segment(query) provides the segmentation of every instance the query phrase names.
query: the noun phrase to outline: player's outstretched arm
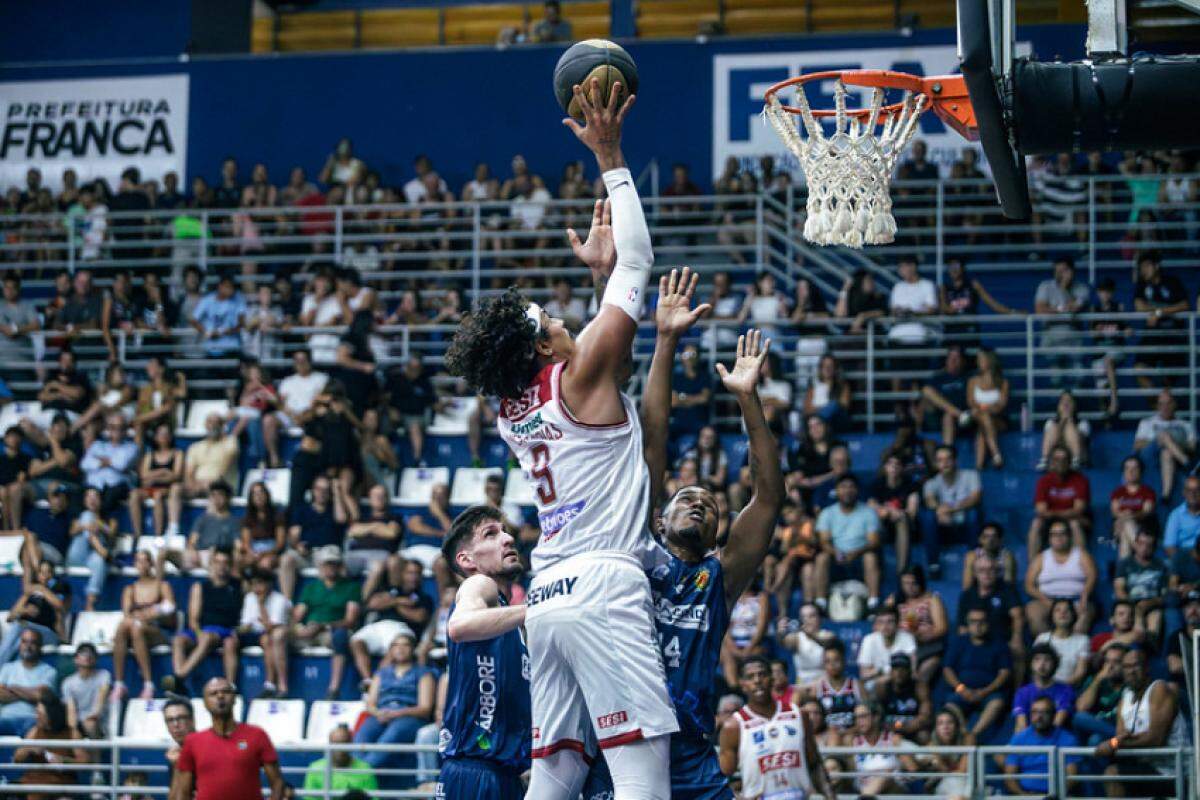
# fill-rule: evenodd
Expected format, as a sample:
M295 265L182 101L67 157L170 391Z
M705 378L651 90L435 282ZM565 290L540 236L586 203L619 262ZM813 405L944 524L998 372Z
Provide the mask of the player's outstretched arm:
M784 485L777 442L769 429L757 390L762 368L769 350L770 340L762 341L762 331L753 329L738 339L737 356L732 372L719 363L717 368L724 386L737 398L749 439L749 461L752 480L752 498L731 525L729 538L721 554L725 575L725 585L730 607L750 583L767 553L784 496Z
M620 148L621 129L625 118L634 101L634 95L620 103L620 83L615 83L607 100L600 95L599 81L593 80L587 88L575 86L575 95L585 118L584 126L569 118L563 121L595 155L607 189L611 206L612 233L616 259L607 283L598 315L579 337L576 352L564 376L568 401L584 398L600 383L616 384L614 378L630 349L641 313L653 258L650 238L640 200ZM595 263L585 261L595 272L603 265L598 255ZM580 407L575 407L576 414L584 410Z
M467 578L458 589L454 610L447 624L448 635L454 642L469 642L490 639L515 629L525 623L525 605L499 606L499 588L495 580L483 575L474 575Z
M681 273L673 269L670 274L660 277L659 296L655 316L657 334L655 348L641 402L641 414L644 457L650 474L652 506L656 507L661 499L663 476L667 468L667 449L674 357L680 337L697 321L711 310L711 304L703 304L692 310L690 306L700 276L684 266Z

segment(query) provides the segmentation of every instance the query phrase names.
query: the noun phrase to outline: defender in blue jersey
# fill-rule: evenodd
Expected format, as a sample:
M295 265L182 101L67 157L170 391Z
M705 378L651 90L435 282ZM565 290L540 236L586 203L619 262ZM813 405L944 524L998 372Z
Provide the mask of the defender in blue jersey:
M443 760L435 797L446 800L474 800L485 797L500 800L521 800L526 793L520 776L530 768L531 724L528 656L520 629L525 617L525 606L509 606L507 600L514 580L523 572L513 537L505 530L501 512L489 506L472 506L457 517L443 545L443 555L455 571L467 578L460 586L448 620L448 690L439 747Z
M767 553L785 493L778 447L768 427L756 388L770 343L763 342L761 331L754 330L739 338L736 361L731 372L719 364L717 368L725 388L737 398L750 441L749 456L754 494L719 542L720 517L716 500L709 490L700 486L682 488L665 505L658 524L670 558L650 574L656 621L668 685L681 729L671 740L671 800L727 800L733 797L716 755L713 686L731 610L737 598L751 582ZM661 500L663 475L668 471L667 444L673 361L679 339L708 308L689 309L698 278L687 269L661 279L656 316L658 335L641 407L645 457L652 480L652 499ZM585 800L601 800L607 796L601 768L596 770L584 793Z

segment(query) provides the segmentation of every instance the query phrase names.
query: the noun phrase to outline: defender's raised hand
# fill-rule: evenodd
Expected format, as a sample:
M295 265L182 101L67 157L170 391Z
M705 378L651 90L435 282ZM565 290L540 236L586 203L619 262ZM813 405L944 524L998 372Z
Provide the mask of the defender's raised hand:
M732 371L727 370L722 363L715 365L725 388L735 395L748 396L754 392L759 381L762 366L766 359L770 345L770 339L763 340L761 329L751 329L744 335L738 337L737 354Z
M665 275L660 278L659 296L655 314L655 318L658 335L677 339L697 321L711 310L711 304L705 303L691 310L691 302L700 276L686 267L682 267L682 273L673 269L669 275Z
M597 200L594 205L592 221L585 241L581 240L577 232L572 228L568 228L566 232L570 244L576 256L595 273L606 278L610 275L615 265L617 256L611 223L611 200Z

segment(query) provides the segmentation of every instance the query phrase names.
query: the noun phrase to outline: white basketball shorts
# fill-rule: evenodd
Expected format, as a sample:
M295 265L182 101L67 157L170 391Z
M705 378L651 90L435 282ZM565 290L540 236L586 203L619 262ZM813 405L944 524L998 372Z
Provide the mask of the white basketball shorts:
M678 725L666 687L665 674L655 632L649 583L640 562L630 554L599 551L575 556L539 572L533 580L527 598L526 628L531 664L533 758L545 757L566 748L592 757L596 746L603 749L678 731Z

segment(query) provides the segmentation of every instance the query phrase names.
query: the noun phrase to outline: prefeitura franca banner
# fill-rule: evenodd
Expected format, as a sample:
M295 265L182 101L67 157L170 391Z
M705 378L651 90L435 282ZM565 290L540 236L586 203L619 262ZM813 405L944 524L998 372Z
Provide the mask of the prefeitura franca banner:
M0 186L25 186L25 172L32 166L42 170L44 185L58 189L64 169L74 168L81 183L104 177L115 191L121 171L129 166L139 166L143 180L160 179L169 170L178 173L182 187L187 185L185 172L188 122L189 77L179 74L146 77L0 83Z

